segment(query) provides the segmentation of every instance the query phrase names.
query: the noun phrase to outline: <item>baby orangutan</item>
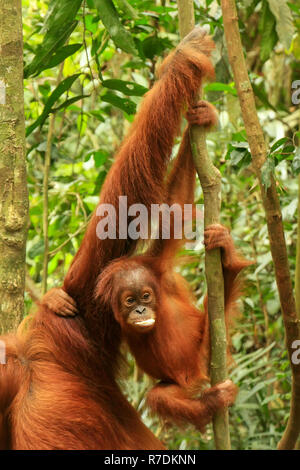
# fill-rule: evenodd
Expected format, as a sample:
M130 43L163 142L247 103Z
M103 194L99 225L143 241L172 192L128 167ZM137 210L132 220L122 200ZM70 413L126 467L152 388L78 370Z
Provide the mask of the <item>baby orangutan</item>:
M164 258L164 250L158 256L148 254L119 259L110 263L100 276L96 290L97 299L104 308L110 308L116 320L121 327L123 335L140 368L152 377L161 381L148 393L147 403L154 412L167 419L179 424L183 422L193 423L202 432L217 410L233 404L237 393L237 388L230 379L213 387L207 387L209 380L209 329L206 302L204 313L197 310L192 301L190 292L181 276L172 269L172 260ZM205 231L204 243L207 251L221 247L225 289L226 324L230 313L234 311L238 284L236 278L239 272L251 263L238 256L228 229L220 225L210 225ZM69 315L71 309L75 315L74 302L66 302L66 296L57 290L57 295L60 300L58 314ZM167 244L170 240L160 240L160 250Z

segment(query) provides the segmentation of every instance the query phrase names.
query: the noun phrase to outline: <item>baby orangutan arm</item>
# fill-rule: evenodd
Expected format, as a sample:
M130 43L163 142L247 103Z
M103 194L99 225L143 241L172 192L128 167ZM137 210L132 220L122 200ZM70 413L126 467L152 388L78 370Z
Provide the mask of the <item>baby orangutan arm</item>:
M230 406L234 403L238 390L237 386L230 380L226 381L204 390L199 398L190 398L187 392L182 388L175 384L168 384L160 383L150 390L147 397L147 402L153 412L157 413L161 416L171 420L173 422L180 424L184 422L188 422L194 424L201 432L205 432L205 426L211 421L213 416L219 409Z

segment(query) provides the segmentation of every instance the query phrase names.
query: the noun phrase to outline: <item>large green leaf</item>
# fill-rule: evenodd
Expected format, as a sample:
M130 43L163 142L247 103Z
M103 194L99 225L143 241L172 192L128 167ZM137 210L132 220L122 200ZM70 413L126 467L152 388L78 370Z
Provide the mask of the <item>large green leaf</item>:
M286 49L290 48L293 36L295 30L294 26L293 19L290 9L286 0L267 0L271 11L276 19L276 30L280 41Z
M106 94L101 97L102 101L109 103L125 112L130 115L135 114L136 110L136 106L135 103L128 99L122 98L110 92L107 92Z
M107 88L117 90L128 96L143 96L148 90L148 89L136 83L132 82L115 79L110 79L102 82L102 85Z
M166 49L171 47L172 45L169 39L167 38L161 38L155 35L154 36L150 36L143 40L141 44L142 50L144 56L152 60L155 56L159 56L162 55L163 51Z
M48 115L53 111L53 107L56 102L63 94L65 92L70 89L74 82L80 74L75 74L63 80L50 95L45 105L44 109L42 113L39 117L32 125L27 128L26 133L27 136L32 133L34 129L38 127L43 125ZM76 97L77 99L82 98L82 96L78 97L80 98Z
M77 25L75 18L79 8L81 7L82 0L51 0L42 32L45 32L43 42L37 47L33 61L24 68L24 76L27 77L39 74L41 70L45 70L45 64L48 64L51 60L52 56L63 46Z
M136 54L136 50L134 42L130 32L125 29L122 25L119 18L118 14L112 1L110 0L94 0L95 7L97 8L100 17L104 25L117 47L128 53Z

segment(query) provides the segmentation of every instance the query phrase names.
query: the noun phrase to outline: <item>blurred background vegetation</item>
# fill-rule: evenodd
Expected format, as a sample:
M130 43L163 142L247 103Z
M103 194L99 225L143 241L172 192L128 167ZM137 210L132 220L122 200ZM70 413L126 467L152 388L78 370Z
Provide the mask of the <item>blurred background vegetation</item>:
M162 58L179 40L177 2L165 0L50 0L23 0L25 80L25 108L27 129L28 177L30 196L30 222L27 251L26 310L34 309L34 301L42 291L44 244L42 221L45 208L43 201L43 186L47 141L51 143L49 183L49 245L48 288L60 285L80 242L115 154L132 121L143 95L153 84L156 68ZM232 347L235 362L231 375L240 388L238 400L230 412L232 449L274 449L284 429L288 417L291 379L288 360L284 343L284 332L267 233L267 229L258 186L249 168L250 157L236 91L233 83L224 43L222 18L219 3L214 0L195 0L196 22L209 27L216 43L216 83L206 85L205 96L219 109L220 127L208 136L209 151L222 175L222 222L232 229L234 240L247 258L255 260L256 264L247 270L240 314L232 329ZM270 172L275 172L282 210L291 271L294 278L296 255L298 188L300 168L299 130L300 106L292 103L292 83L300 77L300 8L297 1L273 0L237 1L242 39L260 118L270 150L264 173L266 186ZM148 414L143 399L151 381L136 369L133 359L128 355L128 369L124 371L122 386L131 401L140 411L146 424L172 449L213 449L212 429L202 436L192 428L167 427ZM205 292L203 249L200 245L192 260L182 268L201 307ZM203 203L202 194L198 185L196 202Z

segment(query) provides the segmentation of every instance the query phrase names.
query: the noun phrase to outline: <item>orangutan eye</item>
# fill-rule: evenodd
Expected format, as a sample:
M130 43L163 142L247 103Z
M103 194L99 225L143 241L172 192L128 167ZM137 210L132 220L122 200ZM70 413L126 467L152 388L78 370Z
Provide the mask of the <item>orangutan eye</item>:
M143 298L144 300L148 300L150 298L150 294L151 293L148 292L144 293Z
M126 299L126 303L132 305L135 301L136 300L132 297L127 297Z

